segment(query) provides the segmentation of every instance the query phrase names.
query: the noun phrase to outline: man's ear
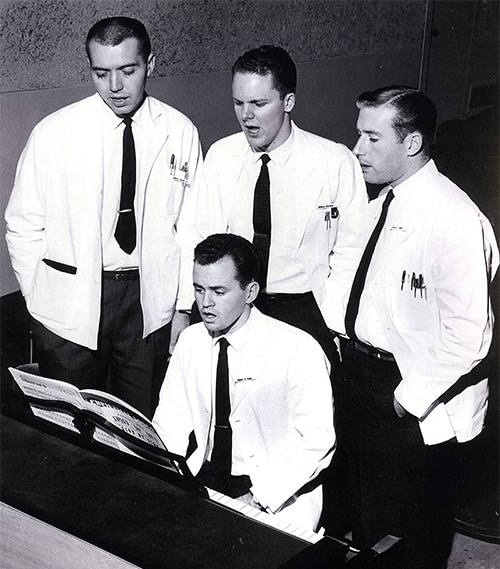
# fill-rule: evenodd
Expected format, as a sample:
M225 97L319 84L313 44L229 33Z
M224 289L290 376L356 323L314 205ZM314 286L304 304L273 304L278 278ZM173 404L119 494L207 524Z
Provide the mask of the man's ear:
M284 98L284 108L285 112L290 113L294 107L295 105L295 93L288 93Z
M247 304L250 304L254 302L258 295L260 288L259 284L255 281L253 281L247 285L247 289L248 293L247 298Z
M409 156L414 156L420 152L423 146L423 140L422 136L420 132L416 131L407 135L405 139L405 143L407 146Z
M155 67L155 55L151 53L148 58L147 65L147 77L149 77L153 71Z

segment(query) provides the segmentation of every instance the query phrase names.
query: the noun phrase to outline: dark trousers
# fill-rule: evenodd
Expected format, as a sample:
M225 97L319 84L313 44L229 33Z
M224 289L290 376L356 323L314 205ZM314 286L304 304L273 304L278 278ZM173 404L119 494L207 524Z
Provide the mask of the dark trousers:
M101 310L97 350L92 350L64 339L48 330L36 320L32 319L36 354L42 375L69 382L81 389L90 388L106 391L122 399L149 417L153 414L158 402L159 391L167 368L170 333L170 323L143 339L143 317L140 302L140 285L139 280L118 281L103 279Z
M332 366L332 371L337 369L340 360L333 333L328 329L314 297L312 292L301 294L259 294L255 302L255 306L262 312L267 315L296 327L310 334L321 346Z
M387 534L404 538L404 569L443 569L450 551L453 532L453 510L459 445L454 441L428 447L423 442L417 419L409 414L400 419L393 408L393 392L401 379L397 364L392 361L384 361L357 351L350 342L346 347L343 356L345 379L338 398L337 405L346 438L349 463L349 479L353 537L354 545L361 548L370 547Z

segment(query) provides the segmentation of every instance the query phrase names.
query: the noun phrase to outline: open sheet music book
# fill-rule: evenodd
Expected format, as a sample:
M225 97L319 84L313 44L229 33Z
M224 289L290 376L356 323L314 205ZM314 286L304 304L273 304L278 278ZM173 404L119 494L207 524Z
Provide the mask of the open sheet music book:
M9 369L14 379L28 401L32 412L37 417L79 434L85 438L154 463L176 472L191 477L184 458L169 452L166 448L149 419L137 410L122 400L108 393L90 389L79 390L76 386L66 382L39 376L37 364L29 364Z

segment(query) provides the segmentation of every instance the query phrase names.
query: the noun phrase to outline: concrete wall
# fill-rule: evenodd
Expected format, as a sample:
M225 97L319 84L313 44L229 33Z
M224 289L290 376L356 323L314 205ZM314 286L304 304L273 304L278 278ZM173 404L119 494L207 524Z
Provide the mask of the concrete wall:
M0 296L18 289L5 246L3 214L13 183L17 160L33 126L47 114L92 92L84 51L84 40L89 27L100 18L120 14L140 18L149 30L157 60L155 73L148 86L149 92L183 111L198 126L205 151L214 140L239 129L233 114L230 93L230 68L236 57L246 50L266 42L284 46L297 63L299 72L298 101L293 118L302 127L352 146L355 140L355 98L363 90L390 83L418 84L421 77L428 1L422 0L345 0L189 0L185 1L35 0L1 0L0 62L2 70L0 81L0 229Z

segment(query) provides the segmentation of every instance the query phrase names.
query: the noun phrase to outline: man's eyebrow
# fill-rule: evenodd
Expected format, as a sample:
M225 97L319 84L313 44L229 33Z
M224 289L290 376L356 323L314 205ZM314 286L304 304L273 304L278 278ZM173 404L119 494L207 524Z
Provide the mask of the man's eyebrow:
M211 290L228 290L228 288L226 286L222 285L216 285L207 287L203 287L203 286L195 282L193 282L193 286L199 288L206 290L206 289Z
M370 135L375 135L379 136L381 135L380 131L378 131L370 129L358 129L358 132L361 132Z
M117 68L117 70L122 70L126 68L139 66L137 62L132 62L123 65ZM99 71L110 71L111 69L109 68L96 66L92 66L92 70Z
M256 98L249 101L251 103L253 103L264 102L268 100L268 98L264 97L260 98ZM233 101L242 102L241 100L236 97L233 97Z

